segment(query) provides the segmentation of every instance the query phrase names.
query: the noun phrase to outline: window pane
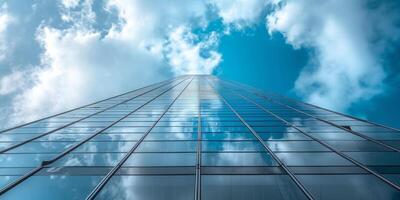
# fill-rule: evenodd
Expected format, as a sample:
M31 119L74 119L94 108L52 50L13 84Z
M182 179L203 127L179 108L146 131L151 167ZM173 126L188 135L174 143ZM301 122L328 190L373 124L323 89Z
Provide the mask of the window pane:
M135 153L131 155L131 157L125 162L124 166L194 166L196 162L196 154L194 153Z
M139 140L142 136L144 134L119 134L117 133L113 134L109 133L111 134L100 134L91 139L94 141L134 141Z
M310 140L312 139L308 137L301 133L258 133L261 138L266 141L269 140Z
M115 166L118 162L122 158L124 154L122 153L78 153L74 154L68 154L60 159L51 165L53 166Z
M202 188L201 192L203 200L223 200L227 199L232 200L263 200L267 199L282 200L306 199L302 193L287 175L282 175L203 175L201 184Z
M165 141L161 142L142 142L139 146L137 150L137 152L191 152L196 150L196 146L197 142L195 141Z
M261 152L263 153L202 153L202 165L205 166L277 166L277 164L269 154L267 153Z
M319 143L315 141L268 141L266 142L265 142L267 146L271 148L272 151L331 151Z
M392 151L382 146L366 140L364 141L327 141L328 145L329 144L336 149L340 151Z
M7 199L63 199L67 200L74 199L85 199L86 197L95 186L101 180L102 176L32 176L9 191L2 195L2 198Z
M0 154L0 167L36 167L40 165L42 161L51 159L52 158L56 156L58 154Z
M334 153L276 153L276 154L283 162L289 166L345 166L354 165L338 155Z
M300 180L309 190L317 199L326 200L346 199L359 200L366 200L389 199L400 199L400 192L391 187L372 175L296 175Z
M256 140L256 139L252 133L203 133L202 135L202 139L205 140Z
M144 200L183 200L192 199L194 195L195 181L194 176L114 176L100 192L96 199L121 199Z
M205 151L263 151L265 150L261 143L258 141L228 141L230 142L224 141L203 141L202 144L202 150Z
M400 153L396 152L346 152L346 154L365 165L380 165L378 166L386 165L390 165L399 166L400 164Z
M365 140L360 137L352 134L351 133L343 132L308 132L308 134L317 138L317 139L324 140Z
M31 152L40 153L59 153L63 151L72 146L73 146L74 142L30 142L23 145L9 151L7 152L12 153L33 153Z
M151 133L147 136L146 136L145 140L196 140L197 138L197 133Z

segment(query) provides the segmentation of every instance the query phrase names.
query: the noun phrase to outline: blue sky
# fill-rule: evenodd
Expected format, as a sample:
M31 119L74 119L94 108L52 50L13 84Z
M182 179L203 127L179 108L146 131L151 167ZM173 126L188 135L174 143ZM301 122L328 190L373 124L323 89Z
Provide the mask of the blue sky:
M204 0L191 1L173 0L168 1L154 0L139 1L129 0L33 0L21 2L0 0L0 129L32 120L165 79L184 74L213 74L222 78L242 82L265 90L274 92L381 123L400 128L398 101L400 97L400 78L399 73L400 5L397 1L333 0L320 1L298 0Z

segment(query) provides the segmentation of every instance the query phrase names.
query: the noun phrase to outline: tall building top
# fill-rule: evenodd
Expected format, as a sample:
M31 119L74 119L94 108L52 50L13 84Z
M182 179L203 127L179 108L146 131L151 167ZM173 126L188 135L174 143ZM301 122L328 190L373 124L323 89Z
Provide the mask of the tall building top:
M187 75L168 80L6 130L0 131L0 199L100 199L181 200L194 199L217 200L232 199L236 200L287 199L400 199L400 131L395 129L363 120L275 94L270 94L242 84L223 80L207 75Z

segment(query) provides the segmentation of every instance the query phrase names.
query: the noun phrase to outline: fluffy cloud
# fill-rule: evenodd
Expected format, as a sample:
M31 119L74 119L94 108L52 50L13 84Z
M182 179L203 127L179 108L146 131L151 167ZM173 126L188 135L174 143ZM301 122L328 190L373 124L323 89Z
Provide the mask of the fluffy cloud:
M216 52L217 36L213 33L197 36L185 25L189 24L195 28L203 28L207 25L206 12L207 4L203 2L161 1L152 1L108 0L104 6L105 13L117 16L108 30L99 30L94 27L97 22L97 15L93 9L93 1L63 1L58 5L61 19L66 24L62 26L54 26L44 22L36 31L36 40L40 45L43 52L40 55L40 65L32 66L30 70L16 70L0 79L1 85L0 89L1 95L13 93L12 104L6 114L8 119L6 126L33 120L46 115L57 112L128 90L170 77L174 74L179 75L187 73L211 73L213 69L221 61L221 55ZM19 82L14 86L12 82Z
M295 90L305 97L307 101L315 104L340 110L345 110L353 103L364 99L368 99L380 93L384 90L385 71L380 60L382 49L377 47L384 44L389 40L395 40L398 32L392 22L393 17L384 18L389 14L387 9L381 5L375 8L369 8L367 2L359 0L351 1L345 1L329 0L316 3L312 1L302 0L290 1L274 1L275 10L267 18L267 27L270 33L279 32L285 36L287 42L297 48L308 48L312 50L310 63L302 71L295 84Z
M24 88L29 84L26 77L29 73L25 71L16 71L4 77L0 80L0 95L6 95L15 92Z
M222 19L224 24L229 26L226 28L233 27L239 30L253 25L258 22L262 14L266 9L268 2L267 0L211 0L211 4L216 7L218 14Z
M10 53L9 48L9 42L6 36L7 31L7 27L15 20L8 12L7 9L7 5L6 3L2 3L4 4L0 5L0 61L4 60L6 57L8 52L9 53Z
M218 38L217 33L213 32L204 39L200 39L197 35L193 34L190 30L182 26L180 26L174 30L170 33L165 47L165 53L170 65L173 69L176 74L211 74L213 70L221 61L221 54L212 49L216 47L218 43ZM202 51L206 53L206 55L203 55Z

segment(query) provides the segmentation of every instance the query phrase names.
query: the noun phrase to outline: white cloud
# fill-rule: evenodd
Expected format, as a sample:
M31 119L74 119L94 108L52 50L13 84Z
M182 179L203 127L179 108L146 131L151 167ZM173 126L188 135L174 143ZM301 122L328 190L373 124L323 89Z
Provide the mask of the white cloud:
M61 2L65 8L74 8L78 6L80 1L81 0L61 0Z
M295 84L295 90L304 96L311 103L339 110L345 110L353 103L363 99L368 99L382 92L384 88L385 71L379 59L381 52L374 48L379 42L394 39L393 24L388 23L386 27L374 22L387 21L384 17L386 13L379 9L368 9L365 1L344 1L330 0L317 2L304 0L290 1L275 1L275 9L267 18L267 27L270 33L279 32L285 36L287 42L297 48L305 47L313 50L309 65L303 69Z
M201 39L187 28L180 26L173 30L169 35L168 40L165 46L166 57L175 74L179 75L186 74L211 74L213 70L221 61L222 55L214 50L210 50L217 46L218 40L217 33L213 32L206 39ZM207 55L203 55L205 51Z
M45 51L42 56L42 65L29 75L34 84L15 97L13 101L13 114L11 115L12 123L17 123L36 119L44 114L57 112L69 108L80 105L111 94L116 94L128 89L132 89L150 82L162 79L163 75L157 72L160 59L149 53L135 49L135 46L130 45L111 40L100 40L100 33L80 30L66 30L64 31L47 27L43 27L38 34L40 37L38 39ZM146 70L135 66L146 66Z
M97 99L106 97L164 79L174 74L191 73L211 73L213 67L217 66L222 56L212 49L217 45L216 34L204 35L205 41L192 40L197 36L188 29L177 33L186 23L198 28L203 28L207 22L206 17L206 4L202 2L170 1L133 1L111 0L107 2L106 8L110 13L116 11L118 19L105 35L91 26L96 20L96 15L92 9L92 0L82 1L77 5L72 2L62 2L60 10L63 21L73 24L67 28L56 28L44 23L37 30L37 39L43 50L40 64L28 72L17 71L6 76L1 80L8 84L1 88L3 94L18 91L12 101L12 108L9 114L7 127L8 125L30 121L49 114L62 111ZM11 79L19 79L22 73L30 85L8 87ZM189 53L185 53L186 49Z
M218 14L222 19L224 24L231 26L238 29L242 29L253 25L258 22L263 12L266 8L267 0L211 0L210 3L216 7Z
M8 75L1 78L0 83L0 95L6 95L15 92L24 88L29 84L27 80L27 76L28 72L24 71L14 71Z
M7 35L7 29L10 24L14 22L15 22L15 20L9 13L7 9L7 5L6 3L2 3L4 4L0 5L0 61L4 60L6 58L7 54L11 53L10 49L10 41L9 43L6 33Z

